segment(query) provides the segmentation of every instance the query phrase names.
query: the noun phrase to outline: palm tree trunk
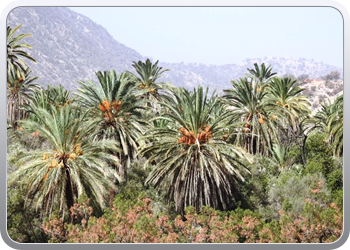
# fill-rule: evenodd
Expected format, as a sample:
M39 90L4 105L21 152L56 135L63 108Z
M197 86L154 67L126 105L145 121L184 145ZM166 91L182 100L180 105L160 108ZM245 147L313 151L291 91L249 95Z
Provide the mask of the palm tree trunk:
M10 103L8 100L7 107L7 121L9 124L10 118Z
M14 123L13 122L13 102L10 100L9 99L8 108L9 106L9 110L8 114L9 112L8 119L10 124Z
M69 213L70 208L74 205L74 201L73 190L72 186L70 173L69 168L65 167L66 175L67 179L66 180L66 186L65 193L67 205L69 215L69 219L72 224L74 223L74 219L70 212Z
M307 163L305 155L305 146L307 138L307 137L308 136L304 135L303 144L302 142L301 149L301 153L303 165L305 167Z
M119 156L120 161L121 165L118 169L118 173L121 177L122 178L122 182L125 183L127 182L127 170L128 160L126 155L125 157L125 155L121 153Z
M251 143L250 141L251 145L251 154L254 154L254 137L252 134L251 139Z
M19 113L18 107L19 105L18 100L17 98L14 102L14 106L13 113L14 114L13 118L16 123L17 123L18 117L18 111Z

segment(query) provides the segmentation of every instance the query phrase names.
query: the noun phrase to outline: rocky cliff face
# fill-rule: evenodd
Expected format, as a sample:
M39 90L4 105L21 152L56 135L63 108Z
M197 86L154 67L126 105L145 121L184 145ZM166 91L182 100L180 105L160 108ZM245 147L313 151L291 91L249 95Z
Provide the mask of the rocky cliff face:
M118 73L127 70L132 70L131 62L147 59L136 51L118 42L101 26L84 16L64 7L20 7L12 10L8 17L8 24L12 27L22 24L20 33L32 33L32 37L26 38L26 42L34 47L29 53L37 60L37 64L31 64L33 75L40 76L39 83L44 86L48 84L61 84L70 89L76 89L77 81L89 79L96 80L94 72L115 69ZM338 71L342 73L342 69L311 60L279 57L270 57L261 59L247 59L240 64L216 65L173 63L159 62L160 66L171 69L171 71L165 73L162 80L170 82L176 86L182 86L191 88L199 84L220 90L230 87L230 80L244 76L247 72L246 68L252 68L255 62L269 64L273 67L274 73L278 71L279 75L292 74L296 76L303 74L308 74L310 78L316 78L334 71Z
M140 54L113 39L113 38L102 26L98 25L89 19L72 11L67 8L37 7L29 8L25 7L12 10L8 17L8 25L14 27L20 24L24 24L20 29L20 33L31 33L32 37L25 39L27 43L34 47L30 52L33 57L37 60L37 64L31 65L34 74L40 77L39 81L42 85L51 84L62 84L68 88L75 88L77 80L93 79L95 71L104 70L115 69L116 71L131 70L132 61L145 59Z

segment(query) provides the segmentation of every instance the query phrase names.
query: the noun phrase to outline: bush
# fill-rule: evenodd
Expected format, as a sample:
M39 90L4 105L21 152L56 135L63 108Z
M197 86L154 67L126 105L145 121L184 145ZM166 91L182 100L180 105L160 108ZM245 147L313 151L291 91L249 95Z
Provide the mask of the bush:
M342 160L337 158L333 157L333 152L332 147L329 146L325 134L317 133L310 136L306 144L307 154L307 163L303 172L304 174L315 173L322 173L322 174L326 181L328 188L332 194L332 197L336 200L338 200L337 204L340 205L338 197L339 197L339 190L342 190L343 184L343 179Z
M173 221L163 214L155 215L152 211L152 200L141 195L137 201L128 201L117 195L113 209L108 211L100 218L91 217L87 220L82 220L80 224L64 224L58 217L47 220L43 226L50 239L50 242L109 243L211 243L235 243L300 242L306 243L315 242L332 242L339 238L342 232L342 214L336 205L322 206L316 202L308 201L303 208L302 214L298 216L283 210L279 211L281 219L266 223L262 220L262 216L249 210L238 209L228 212L217 211L209 207L203 207L197 215L193 207L187 207L183 218L179 215Z
M166 213L173 218L177 215L175 212L174 205L173 203L167 204L164 197L168 194L162 192L158 192L154 187L149 185L145 185L145 181L150 171L149 167L144 169L142 160L140 161L135 161L131 166L131 167L128 171L128 180L127 182L117 186L117 194L122 195L123 198L127 200L138 200L140 193L144 193L144 195L152 199L153 203L152 208L156 214L162 213Z
M41 227L42 219L41 221L40 211L36 210L31 206L29 206L30 200L27 201L27 205L28 206L24 207L25 201L25 194L24 190L26 190L20 186L13 185L7 189L7 229L9 237L14 241L20 243L30 243L34 242L39 243L43 243L47 242L47 237Z
M313 201L318 202L321 204L326 204L330 199L330 194L326 186L324 177L318 173L305 175L301 175L293 171L284 171L277 177L271 178L269 185L268 200L269 204L266 206L259 206L259 212L262 213L267 220L279 219L280 215L279 211L282 210L298 215L300 215L307 200L309 199Z
M277 164L267 157L260 156L256 155L253 163L248 165L249 170L250 168L251 175L246 175L245 178L246 180L241 188L241 192L242 196L241 201L241 207L254 210L261 206L264 206L268 204L269 180L274 177L279 175L280 170Z

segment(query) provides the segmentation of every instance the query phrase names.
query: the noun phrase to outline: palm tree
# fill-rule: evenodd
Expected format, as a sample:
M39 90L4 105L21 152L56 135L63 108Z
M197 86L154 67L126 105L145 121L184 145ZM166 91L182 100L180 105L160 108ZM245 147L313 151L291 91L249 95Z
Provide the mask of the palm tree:
M335 148L334 147L335 152L334 150L335 155L340 156L344 155L343 154L343 94L336 99L334 104L335 106L336 111L332 115L329 120L328 126L329 126L331 133L332 142Z
M289 157L288 156L288 147L278 144L274 144L272 149L270 152L271 156L271 160L276 163L279 167L281 169L289 169L289 168L292 164Z
M329 134L331 132L328 130L328 125L329 117L333 114L335 113L335 107L331 101L329 100L327 100L327 101L321 104L321 109L316 113L314 117L317 128L318 128Z
M217 116L212 115L213 110L219 103L219 98L215 96L208 97L208 88L204 92L202 86L192 92L183 89L173 90L172 95L168 97L166 102L161 102L162 107L166 108L168 112L153 120L164 120L168 121L167 125L150 129L146 134L146 138L152 139L150 143L141 147L140 155L150 155L148 162L157 162L145 183L167 190L169 201L174 200L177 212L183 213L185 206L194 206L197 210L204 205L209 205L218 209L228 209L234 207L234 197L239 189L238 181L245 181L240 172L246 169L243 163L248 157L243 149L227 143L222 137L226 132L226 127L229 127L229 116L226 111Z
M73 102L71 91L65 89L63 85L58 85L54 86L48 85L46 91L47 94L50 101L50 104L53 104L59 108L65 105L67 105Z
M23 109L24 105L28 103L31 95L36 91L40 89L39 85L33 82L39 78L37 77L30 77L31 71L28 67L23 74L26 74L24 78L19 77L11 71L7 78L7 120L13 127L15 130L17 127L17 120L23 119L27 117L27 112Z
M158 66L158 60L154 64L148 58L145 62L139 61L136 64L135 60L132 65L136 72L136 74L130 72L136 85L142 94L140 98L147 100L147 107L151 107L154 113L159 112L160 108L157 104L161 99L161 94L162 90L166 89L172 85L164 82L156 82L161 77L164 72L169 71L169 69L164 69Z
M25 78L28 66L23 59L28 59L36 64L36 60L29 55L23 48L27 48L31 49L32 47L25 43L19 43L23 38L31 36L31 34L22 34L15 36L15 32L23 25L19 25L13 29L9 26L7 26L7 75L9 76L10 74L15 75L20 79Z
M40 90L33 92L31 96L29 98L29 104L24 107L25 111L29 114L28 119L39 121L39 120L35 114L36 109L44 109L50 112L52 108L57 108L52 102L49 97L49 95L45 89L40 89Z
M264 63L263 62L260 66L260 68L257 63L254 63L254 69L251 69L247 68L249 74L245 75L249 78L253 80L252 81L259 85L259 84L261 85L267 83L273 76L277 74L278 73L272 72L271 66L266 67Z
M329 102L322 105L322 109L314 116L318 121L320 129L325 132L328 134L328 142L334 146L334 155L338 156L342 156L343 146L343 95L339 96L333 103Z
M301 151L301 158L303 166L306 166L307 161L305 148L306 146L306 142L310 134L316 129L318 129L318 125L319 126L314 117L306 116L302 117L298 121L297 127L295 128L290 137L288 143L288 145L293 144L295 144L299 146Z
M114 71L105 71L104 73L100 72L96 73L99 83L97 84L91 81L79 81L80 87L78 90L77 96L82 106L89 109L90 115L90 119L94 122L96 127L94 133L96 139L100 140L106 138L115 140L122 150L121 152L116 152L123 166L118 171L123 178L123 183L127 178L127 169L130 168L131 160L136 158L138 144L136 140L143 132L143 123L141 117L141 112L142 108L140 104L140 97L135 92L135 88L129 74L125 72L119 75Z
M270 82L268 89L268 93L271 103L275 105L277 109L280 108L280 110L286 118L285 123L290 124L295 128L297 125L299 118L309 115L311 105L309 101L307 96L301 94L304 89L300 88L299 84L297 81L287 77L283 78L275 77Z
M110 150L117 151L119 150L114 142L109 140L93 141L91 135L95 129L94 124L86 120L87 113L73 108L71 104L59 109L53 109L49 111L40 108L32 111L37 117L38 121L27 120L23 122L24 129L31 131L38 131L47 141L49 148L37 151L31 151L19 155L17 161L17 165L21 167L9 177L9 186L17 181L26 183L27 189L26 200L30 198L36 203L36 209L41 208L44 215L50 215L54 209L58 208L64 215L65 207L69 210L73 205L77 198L85 193L91 200L93 207L100 210L104 208L106 204L106 197L109 188L113 187L111 175L120 178L112 169L108 168L108 163L115 163L120 162L118 158L105 151Z
M238 134L234 138L236 143L247 149L248 152L253 154L258 153L267 155L272 147L272 142L277 136L277 132L278 128L277 125L281 119L280 113L276 110L271 108L272 106L266 97L267 94L266 89L268 85L266 84L260 84L260 82L255 82L246 78L240 78L239 80L231 82L232 86L232 89L224 90L223 99L227 106L227 109L231 111L232 118L237 122L242 122L242 128Z
M162 67L158 67L158 62L160 61L156 61L153 65L149 58L145 62L139 61L136 64L135 60L132 65L137 73L138 75L132 74L135 78L137 86L143 89L147 89L150 94L151 95L156 96L158 90L163 88L164 83L162 82L156 83L157 79L161 77L164 72L169 71L169 69L163 69Z
M60 108L69 104L74 103L74 100L71 95L71 91L65 90L62 85L58 85L54 86L48 85L46 89L40 89L33 92L31 94L29 97L29 104L24 106L24 110L29 114L29 119L39 121L35 115L35 111L40 108L49 111L53 109Z
M304 148L307 135L306 131L309 131L310 113L310 103L307 96L301 94L304 89L300 88L299 83L295 80L288 77L281 78L279 77L274 77L270 82L267 88L268 93L267 97L273 108L281 114L281 119L279 125L278 124L280 133L277 139L279 144L289 145L292 143L296 143L301 147L303 157L304 156ZM303 164L306 165L306 159L303 158Z

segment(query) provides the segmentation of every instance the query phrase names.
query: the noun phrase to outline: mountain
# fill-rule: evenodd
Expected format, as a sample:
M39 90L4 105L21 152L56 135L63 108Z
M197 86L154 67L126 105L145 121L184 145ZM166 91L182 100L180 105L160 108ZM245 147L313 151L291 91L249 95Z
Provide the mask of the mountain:
M33 75L40 77L38 81L41 85L54 84L61 84L70 89L74 89L78 86L77 81L90 79L96 80L94 72L115 69L118 73L125 70L134 71L131 65L133 61L143 60L147 58L136 51L117 41L108 33L106 29L84 16L64 7L18 7L8 14L8 25L14 27L21 24L20 33L30 33L32 36L24 40L34 48L28 52L37 60L37 64L29 63L33 71ZM279 73L279 75L292 74L296 76L303 74L308 74L310 78L317 78L335 71L344 72L341 68L301 58L297 59L280 57L268 57L264 58L247 59L240 64L214 65L159 62L159 65L172 71L164 73L162 80L170 82L176 86L182 86L190 88L200 84L221 90L230 87L230 80L244 76L248 68L252 68L255 62L268 64L272 66L274 71Z
M68 88L75 88L77 85L77 80L93 79L95 71L114 69L118 72L125 70L131 70L131 63L135 60L143 60L144 58L137 52L116 41L102 26L98 25L89 19L72 11L67 8L41 7L19 7L10 12L7 21L9 26L14 27L20 24L24 25L20 29L20 33L29 33L33 36L24 40L34 48L29 53L37 60L37 64L31 66L34 74L40 77L39 83L43 85L52 84L62 84Z

